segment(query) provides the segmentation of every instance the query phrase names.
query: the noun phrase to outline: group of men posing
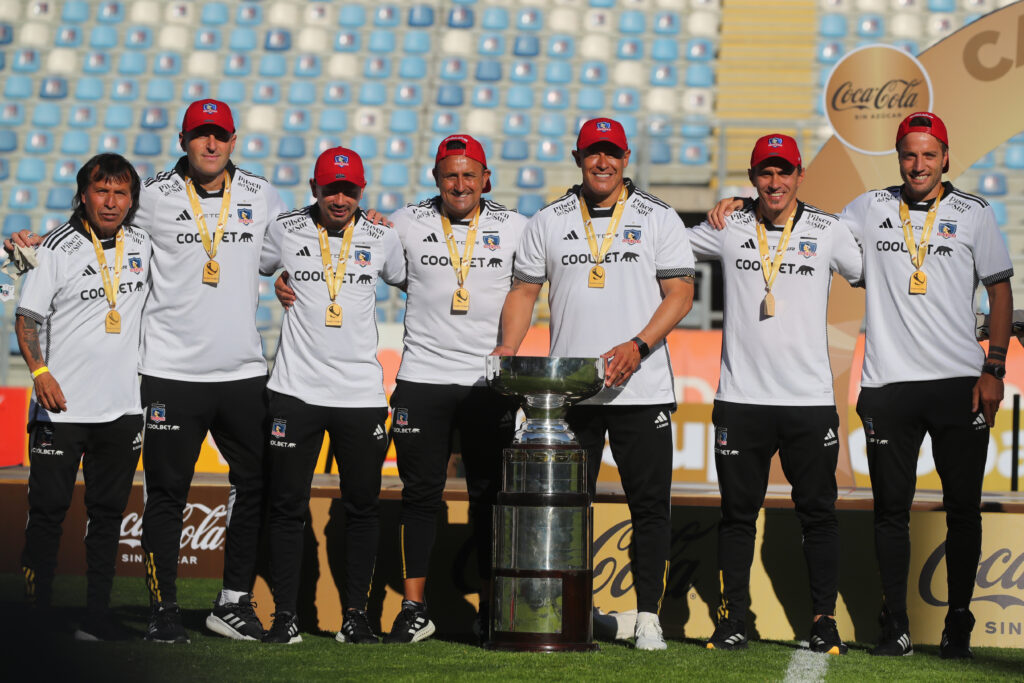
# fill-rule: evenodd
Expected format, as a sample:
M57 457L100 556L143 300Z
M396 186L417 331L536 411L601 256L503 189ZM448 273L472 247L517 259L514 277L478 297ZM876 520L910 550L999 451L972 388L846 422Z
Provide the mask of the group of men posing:
M492 504L499 484L501 449L512 441L515 405L485 386L485 356L518 353L542 285L549 282L551 355L605 358L605 389L570 410L567 419L588 455L589 487L594 492L606 436L620 474L633 525L636 616L619 618L619 634L646 651L666 648L658 616L669 566L674 388L666 337L692 307L694 258L722 260L726 291L721 380L714 407L715 457L722 499L718 562L724 589L710 649L744 648L756 517L766 492L770 459L778 450L800 520L813 604L810 649L844 654L834 617L838 580L838 530L835 513L838 428L826 342L826 306L832 271L867 288L867 340L859 412L865 426L875 503L875 541L884 594L881 635L874 655L911 654L906 604L910 519L917 453L925 433L930 432L946 508L949 609L941 647L943 657L970 657L971 599L981 539L980 496L989 428L1002 397L1011 310L1010 260L987 203L940 180L948 165L948 137L941 119L924 111L902 122L895 138L903 184L859 196L838 218L796 199L804 171L797 143L786 135L766 135L753 146L749 176L758 196L751 201L723 200L702 225L687 230L675 211L624 176L631 154L622 125L604 117L583 123L573 153L582 181L529 219L481 196L491 189L484 148L469 135L452 135L440 143L433 170L439 195L383 218L358 206L367 182L359 154L339 146L318 156L310 183L314 204L288 212L270 183L231 164L236 130L227 104L202 99L186 110L180 138L185 155L173 169L142 183L130 164L118 155L98 155L80 169L72 217L40 242L38 267L26 275L15 326L35 386L31 411L29 513L23 562L27 592L39 606L49 603L60 531L81 459L86 480L88 612L76 636L102 640L121 635L108 610L119 526L141 450L145 473L143 539L152 612L147 640L188 643L174 589L183 512L200 446L209 431L231 469L223 585L205 625L224 637L278 643L300 642L297 611L302 534L314 468L325 431L337 456L346 518L342 642L378 643L365 611L379 536L378 503L389 407L376 354L375 290L379 279L407 292L403 356L390 406L402 491L401 534L405 599L385 642L416 642L434 633L425 598L426 577L454 434L459 433L481 582L479 620L486 636ZM283 271L276 292L286 307L276 361L269 379L255 322L259 276ZM265 498L275 614L266 632L250 602ZM992 302L988 358L974 339L973 295L980 279ZM21 247L40 240L24 232L13 240Z

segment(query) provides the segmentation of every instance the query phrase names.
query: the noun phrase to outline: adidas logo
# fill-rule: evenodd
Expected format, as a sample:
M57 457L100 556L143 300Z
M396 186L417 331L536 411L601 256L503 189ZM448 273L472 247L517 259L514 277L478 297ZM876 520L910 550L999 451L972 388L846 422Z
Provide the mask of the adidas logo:
M97 274L97 272L92 265L88 265L82 272L82 276L88 276Z
M575 230L572 230L564 236L562 240L577 240L579 239L578 235Z
M421 241L425 242L438 243L439 241L437 235L434 233L432 233L426 237Z
M664 411L660 411L656 417L654 423L657 429L663 428L669 426L670 422L668 417Z
M749 238L748 240L741 245L741 248L750 249L752 249L756 248L753 238Z
M191 221L192 219L191 215L189 214L187 210L183 210L175 219L176 222Z
M836 435L833 429L829 428L824 437L824 446L831 446L836 444L838 440Z
M374 436L379 440L385 438L385 433L381 425L379 423L373 432L373 436Z
M886 218L881 224L878 225L879 229L893 229L894 226L890 218Z
M311 253L308 246L304 246L304 247L297 252L296 251L296 256L311 256Z
M972 425L976 431L987 429L988 425L982 413L978 413L975 418Z
M142 436L141 432L135 435L132 446L133 445L141 445L142 443Z

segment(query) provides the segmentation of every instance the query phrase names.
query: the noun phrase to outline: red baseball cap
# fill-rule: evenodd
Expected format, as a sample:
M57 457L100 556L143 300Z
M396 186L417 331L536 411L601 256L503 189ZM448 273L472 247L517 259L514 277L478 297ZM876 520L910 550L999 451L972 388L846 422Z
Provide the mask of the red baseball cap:
M586 121L581 127L577 138L576 149L581 151L596 143L606 141L625 151L629 150L627 139L622 125L617 121L606 118L598 118Z
M211 99L204 99L193 102L189 105L185 113L182 125L182 132L186 133L200 126L207 125L215 125L231 133L236 132L231 111L229 106L223 102Z
M335 147L326 150L318 157L314 169L314 181L319 186L324 186L343 181L352 183L365 189L366 183L363 164L361 158L355 151L342 147Z
M937 116L930 112L917 112L909 115L899 125L896 137L896 148L904 137L910 133L919 132L931 134L948 148L949 147L947 130L943 121ZM949 166L948 161L943 165L943 172L948 172Z
M463 134L455 134L447 137L439 144L435 158L435 168L445 158L452 156L465 156L481 164L486 171L487 163L485 153L481 143L471 136ZM458 148L448 149L448 144L453 141L457 141L463 144L465 148ZM481 192L486 193L491 192L491 186L489 178Z
M753 169L767 159L774 158L779 158L796 167L802 167L802 160L797 143L793 137L777 133L764 136L757 140L751 153L750 168Z

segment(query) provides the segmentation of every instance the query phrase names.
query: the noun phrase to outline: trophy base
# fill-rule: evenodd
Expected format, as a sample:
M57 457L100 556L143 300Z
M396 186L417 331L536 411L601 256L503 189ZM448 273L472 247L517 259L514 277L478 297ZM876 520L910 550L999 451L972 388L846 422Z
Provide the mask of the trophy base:
M487 650L511 652L595 652L600 649L598 643L576 643L556 644L539 642L533 645L525 640L517 643L490 641L484 643L483 648Z
M488 649L506 651L556 652L561 651L595 651L599 649L593 638L592 608L593 602L593 571L548 571L495 569L492 576L490 639L484 646Z

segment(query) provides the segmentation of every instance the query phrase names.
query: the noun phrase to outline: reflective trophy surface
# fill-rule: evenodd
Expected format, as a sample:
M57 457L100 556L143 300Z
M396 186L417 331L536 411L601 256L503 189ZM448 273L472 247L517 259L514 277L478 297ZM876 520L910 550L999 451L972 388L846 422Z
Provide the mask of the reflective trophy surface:
M503 450L503 490L498 493L493 517L494 535L492 558L491 601L488 648L521 651L586 651L598 649L592 638L593 570L592 547L593 516L587 486L585 451L580 447L564 419L568 406L596 394L604 384L604 361L599 358L496 356L487 358L486 373L489 386L501 394L520 397L526 419L517 432L511 448Z

